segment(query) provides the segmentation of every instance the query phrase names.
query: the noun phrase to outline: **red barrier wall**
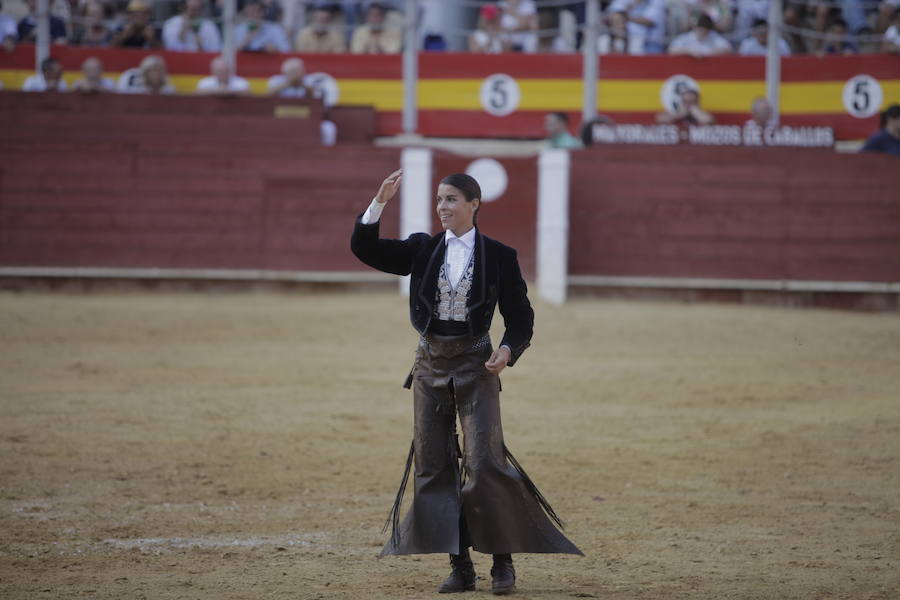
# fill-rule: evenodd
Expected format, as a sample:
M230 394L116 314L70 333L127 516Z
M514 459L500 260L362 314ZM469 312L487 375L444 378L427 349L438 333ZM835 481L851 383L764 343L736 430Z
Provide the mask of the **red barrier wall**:
M677 147L595 147L572 155L570 254L570 274L579 275L686 277L891 282L900 282L900 162L894 156L871 154L838 156L826 150Z
M120 109L135 98L114 96L97 98L63 96L43 108L67 123L65 134L37 126L17 129L14 136L5 136L18 119L30 118L31 108L15 109L16 103L6 97L2 114L4 136L0 144L0 265L9 266L280 269L367 271L348 250L353 216L365 209L380 179L399 165L399 150L357 145L318 147L318 124L313 120L284 120L262 115L273 107L270 99L181 98L190 109L190 120L180 136L174 128L169 135L150 135L144 124L128 130ZM120 124L109 136L101 135L94 120L76 116L84 102ZM244 105L250 121L239 127L222 127L214 112ZM187 115L173 115L172 98L139 98L143 109L166 111L166 117L187 122ZM293 126L299 121L310 122L314 129L299 137ZM385 234L397 236L397 220L385 220Z

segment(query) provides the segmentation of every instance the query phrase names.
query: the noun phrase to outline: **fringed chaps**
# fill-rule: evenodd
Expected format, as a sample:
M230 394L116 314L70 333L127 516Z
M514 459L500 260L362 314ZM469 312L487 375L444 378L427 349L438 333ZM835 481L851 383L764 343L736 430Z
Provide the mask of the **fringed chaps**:
M480 552L492 554L523 553L583 553L553 525L563 526L562 521L504 444L500 417L499 378L485 369L484 364L492 352L490 344L480 345L469 337L447 338L429 336L420 342L412 375L414 398L414 436L399 489L384 528L392 533L381 554L392 555L432 553L456 554L470 546ZM414 494L410 508L401 523L401 504L414 466ZM456 431L457 414L463 433L463 448L459 447Z

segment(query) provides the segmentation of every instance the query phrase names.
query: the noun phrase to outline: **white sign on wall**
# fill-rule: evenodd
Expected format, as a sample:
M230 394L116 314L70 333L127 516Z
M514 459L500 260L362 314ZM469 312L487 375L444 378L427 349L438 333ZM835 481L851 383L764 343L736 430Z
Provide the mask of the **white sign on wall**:
M663 84L660 94L660 98L663 106L668 112L675 113L680 109L681 103L681 94L689 90L696 91L699 95L700 89L699 84L692 78L686 75L679 74L669 77Z
M480 102L485 111L494 116L507 116L517 109L521 100L521 92L518 84L515 79L505 74L493 74L485 78L480 88Z
M846 111L852 116L858 118L867 118L879 113L883 102L883 91L881 86L875 78L865 74L861 74L853 77L845 83L842 96Z

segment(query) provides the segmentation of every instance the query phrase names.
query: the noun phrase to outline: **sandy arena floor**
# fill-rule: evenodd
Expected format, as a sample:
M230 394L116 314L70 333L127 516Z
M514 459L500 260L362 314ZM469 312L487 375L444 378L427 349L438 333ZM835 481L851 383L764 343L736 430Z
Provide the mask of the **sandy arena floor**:
M206 599L429 598L448 570L445 555L376 559L385 537L380 531L399 481L411 433L411 394L401 388L416 343L402 299L391 294L141 293L76 295L0 294L0 598ZM719 306L580 301L560 308L538 305L535 344L502 379L506 441L568 524L568 533L588 557L520 555L517 559L520 599L899 599L900 595L900 316ZM489 597L489 557L478 555L479 591L465 598Z

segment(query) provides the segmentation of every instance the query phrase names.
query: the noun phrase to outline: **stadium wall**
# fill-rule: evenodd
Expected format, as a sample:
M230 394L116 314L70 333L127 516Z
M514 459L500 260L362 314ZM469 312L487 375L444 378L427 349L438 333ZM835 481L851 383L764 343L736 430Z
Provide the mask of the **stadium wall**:
M0 140L0 277L32 276L325 281L394 281L362 266L348 251L352 215L362 211L382 178L400 164L401 150L349 143L322 149L312 119L278 119L277 106L293 107L288 114L315 113L316 105L262 98L185 98L46 96L0 92L0 126L15 133ZM626 146L596 146L566 155L569 174L554 185L541 173L550 162L533 157L497 157L488 161L436 151L429 174L433 187L444 174L491 164L492 177L480 181L497 192L478 217L485 233L517 247L526 278L541 280L536 256L543 233L537 214L554 215L548 201L568 209L569 219L559 227L569 242L558 244L568 265L568 288L595 293L689 291L689 298L745 299L752 294L843 294L843 305L855 305L861 296L879 295L864 307L896 309L900 290L900 174L894 157L874 154L844 155L817 149ZM107 140L93 118L76 118L88 101L98 113L114 116L138 106L148 115L171 115L180 106L192 114L189 128L176 127L150 136L141 116L117 121ZM68 127L63 135L40 127L42 112L60 120L68 110ZM384 218L382 230L386 236L399 236L400 210ZM234 127L222 127L225 114L234 118ZM419 201L430 208L432 195L423 193ZM32 127L15 129L17 123L29 121Z

